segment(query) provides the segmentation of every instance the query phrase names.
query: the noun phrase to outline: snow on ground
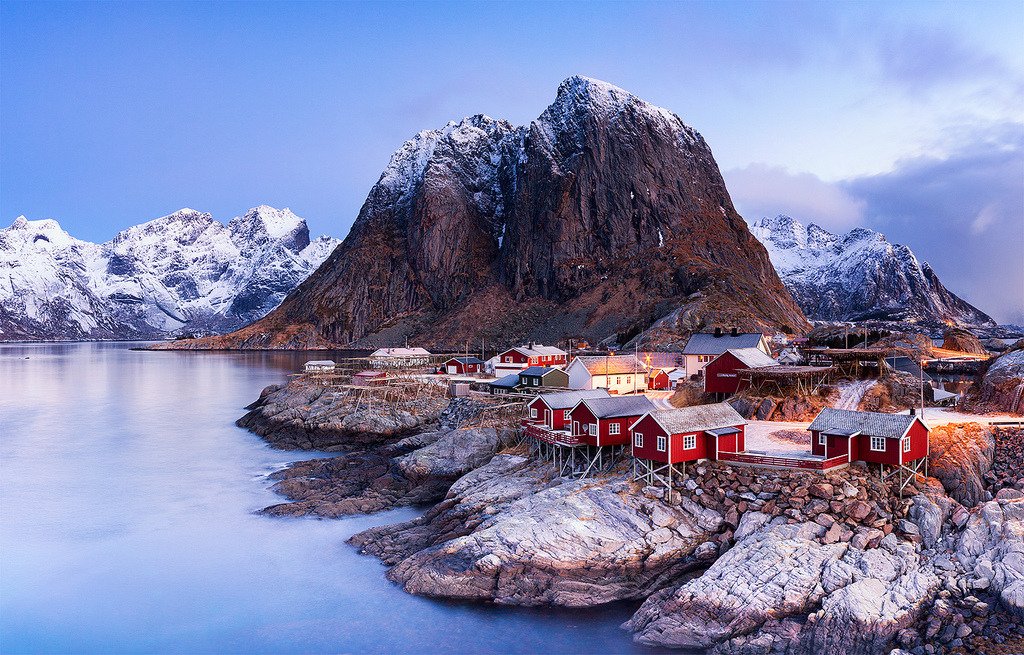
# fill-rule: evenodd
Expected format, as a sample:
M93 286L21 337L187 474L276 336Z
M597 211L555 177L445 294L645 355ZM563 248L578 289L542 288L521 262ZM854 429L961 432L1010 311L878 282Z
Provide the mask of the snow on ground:
M873 387L877 382L876 380L857 380L848 382L838 384L839 393L839 397L834 405L835 409L854 410L858 409L861 401L869 389Z

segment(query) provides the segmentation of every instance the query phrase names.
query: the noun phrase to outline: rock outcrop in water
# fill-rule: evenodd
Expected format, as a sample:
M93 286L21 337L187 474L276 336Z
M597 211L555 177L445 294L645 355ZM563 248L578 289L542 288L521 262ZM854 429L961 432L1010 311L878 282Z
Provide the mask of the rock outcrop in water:
M772 268L765 251L735 209L705 139L674 115L609 84L576 76L560 85L555 101L530 126L518 127L481 115L416 135L396 152L368 196L349 235L331 257L274 312L254 324L225 337L173 345L188 348L232 348L327 347L333 344L390 345L406 337L443 345L484 338L493 342L582 336L594 341L658 324L676 333L694 331L706 325L730 325L746 330L805 331L809 325Z

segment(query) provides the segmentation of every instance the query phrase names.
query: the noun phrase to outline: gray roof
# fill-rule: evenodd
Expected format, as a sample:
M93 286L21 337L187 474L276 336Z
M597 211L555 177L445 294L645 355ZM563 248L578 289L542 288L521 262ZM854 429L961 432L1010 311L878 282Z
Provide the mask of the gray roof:
M900 356L896 357L889 357L885 360L888 366L897 371L911 374L916 378L920 378L922 374L921 368L915 361L908 357ZM931 376L924 372L923 377L925 381L932 381Z
M763 336L761 333L743 333L733 336L728 332L716 337L713 333L694 333L689 339L683 350L684 355L717 355L731 349L750 348L756 348Z
M336 363L332 360L313 360L305 362L305 365L308 366L314 365L321 366L336 366Z
M596 418L617 418L631 416L640 416L649 412L656 411L657 407L645 396L641 395L615 396L611 397L586 399L582 401L590 410Z
M758 368L770 366L775 366L780 363L756 347L744 348L729 349L727 352L731 354L749 368Z
M728 403L716 403L653 412L649 414L670 434L690 433L744 425L748 422Z
M629 355L589 356L577 356L573 361L578 361L588 370L591 375L602 375L609 374L613 375L630 374L636 372L646 373L647 369L646 365L630 353Z
M446 361L454 360L464 364L483 364L484 362L478 358L474 357L455 357L450 359Z
M892 414L846 410L831 408L824 408L807 429L835 435L851 435L857 433L869 436L877 436L891 438L900 438L905 434L917 417L909 414Z
M509 349L518 351L528 357L567 355L566 351L554 346L548 346L541 344L534 343L532 344L516 347Z
M536 376L543 377L554 371L558 371L561 370L553 367L547 367L531 366L520 372L520 375Z
M610 397L606 389L597 389L595 390L582 390L558 392L546 394L539 396L552 410L567 409L573 408L579 401L584 399L601 398Z
M520 382L518 374L512 373L489 383L493 388L494 386L501 387L507 387L512 388L518 386Z

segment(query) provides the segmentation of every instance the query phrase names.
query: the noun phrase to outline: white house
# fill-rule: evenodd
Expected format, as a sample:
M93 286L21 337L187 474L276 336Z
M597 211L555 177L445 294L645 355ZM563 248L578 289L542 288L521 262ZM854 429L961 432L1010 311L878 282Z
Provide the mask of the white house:
M312 360L305 363L304 368L305 372L314 372L333 371L337 364L331 360Z
M426 366L429 362L431 353L422 348L400 348L384 348L376 350L370 355L369 360L373 368L402 368L420 366Z
M569 389L606 389L612 393L631 393L645 390L647 386L647 367L633 355L610 355L606 356L576 356L565 370L569 377Z
M756 348L768 355L772 355L768 342L762 333L741 333L734 329L729 332L725 332L717 328L714 333L696 333L691 336L683 350L685 362L684 366L687 377L700 373L708 363L718 356L729 350L748 348Z

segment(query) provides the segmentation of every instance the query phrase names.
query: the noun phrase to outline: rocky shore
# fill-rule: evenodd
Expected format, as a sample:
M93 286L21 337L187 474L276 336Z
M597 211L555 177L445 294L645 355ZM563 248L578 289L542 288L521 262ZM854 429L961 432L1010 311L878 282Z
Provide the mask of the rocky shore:
M684 483L671 492L631 481L626 466L584 481L556 477L550 465L529 456L510 426L466 424L475 411L465 400L391 409L378 423L364 415L356 430L339 409L308 388L295 384L266 392L247 418L289 448L313 442L347 450L339 457L300 463L279 474L276 489L293 501L266 509L267 514L332 517L402 505L436 503L415 519L354 534L349 543L389 565L388 577L409 592L439 598L517 605L592 606L619 600L643 601L625 627L643 644L716 653L888 653L1024 653L1024 524L1023 431L964 426L935 431L929 480L919 479L901 495L862 464L827 475L703 464L692 467ZM399 410L417 418L394 429Z

